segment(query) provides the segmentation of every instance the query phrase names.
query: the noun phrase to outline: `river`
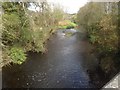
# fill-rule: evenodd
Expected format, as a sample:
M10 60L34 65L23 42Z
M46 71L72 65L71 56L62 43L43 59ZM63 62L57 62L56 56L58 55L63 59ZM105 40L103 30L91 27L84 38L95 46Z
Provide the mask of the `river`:
M69 30L59 30L53 35L51 37L47 43L47 52L44 54L32 52L29 52L28 55L27 61L21 65L17 65L13 64L10 66L4 66L2 72L2 87L5 88L98 88L102 87L105 83L105 78L101 71L92 74L88 71L96 71L98 68L98 64L97 60L94 55L89 54L90 52L91 47L86 38L85 34L76 30L72 29L67 29ZM93 74L93 78L92 76Z

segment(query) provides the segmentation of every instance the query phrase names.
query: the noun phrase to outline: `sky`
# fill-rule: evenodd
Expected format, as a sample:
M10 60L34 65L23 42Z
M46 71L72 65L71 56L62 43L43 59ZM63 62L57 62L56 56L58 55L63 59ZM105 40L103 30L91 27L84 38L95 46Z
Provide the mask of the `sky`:
M62 8L63 6L64 11L67 13L74 14L72 13L77 13L79 11L80 7L84 6L88 1L89 0L47 0L47 2L53 4L57 4L61 6ZM33 4L31 4L31 6L27 9L35 11L35 8ZM39 7L37 9L39 12Z
M67 13L74 14L72 13L77 13L80 7L84 6L88 1L89 0L47 0L48 2L58 4L59 3L62 7L63 5L64 11L66 11Z

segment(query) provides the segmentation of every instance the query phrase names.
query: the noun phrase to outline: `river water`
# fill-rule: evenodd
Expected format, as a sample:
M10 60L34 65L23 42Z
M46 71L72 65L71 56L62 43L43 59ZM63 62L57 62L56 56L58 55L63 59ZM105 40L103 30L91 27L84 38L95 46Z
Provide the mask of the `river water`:
M93 73L93 74L88 71L92 70L90 71L96 71L98 68L98 64L97 60L94 55L89 54L91 47L88 42L86 38L84 33L80 32L77 31L73 29L68 29L70 30L59 30L53 35L52 35L50 39L47 43L47 47L48 49L46 53L45 54L30 52L28 54L28 58L26 62L21 65L17 65L7 66L3 67L2 76L3 88L98 88L102 87L105 83L105 78L101 71Z

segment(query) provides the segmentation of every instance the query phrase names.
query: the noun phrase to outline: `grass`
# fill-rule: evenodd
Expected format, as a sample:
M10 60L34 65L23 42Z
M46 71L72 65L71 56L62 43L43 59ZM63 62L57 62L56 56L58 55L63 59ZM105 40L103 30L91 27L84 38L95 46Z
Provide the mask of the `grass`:
M65 29L69 29L74 28L78 25L76 24L75 23L70 21L71 20L65 20L60 22L59 23L59 24L58 28Z

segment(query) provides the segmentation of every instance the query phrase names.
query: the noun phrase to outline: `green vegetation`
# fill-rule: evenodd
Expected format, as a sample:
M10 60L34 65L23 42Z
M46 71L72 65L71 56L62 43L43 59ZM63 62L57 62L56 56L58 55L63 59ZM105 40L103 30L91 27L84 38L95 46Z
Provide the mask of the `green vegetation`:
M88 2L84 7L80 8L80 9L77 15L77 22L80 28L84 28L85 32L87 32L87 36L89 40L89 41L94 47L94 53L98 53L97 54L100 60L100 64L103 70L105 70L109 71L110 68L103 66L105 65L104 62L108 64L106 66L112 65L110 64L111 60L111 59L107 58L112 56L112 59L115 62L116 62L116 56L119 52L119 47L118 43L119 43L118 37L119 39L118 30L119 32L118 21L119 16L118 13L118 6L119 6L117 2L111 3L103 2L105 3L92 2ZM113 65L112 68L113 68L116 66L112 64ZM119 57L117 58L118 60L119 58ZM110 60L105 60L108 59ZM109 63L107 62L110 61Z
M50 36L56 29L58 25L58 23L63 17L64 12L63 12L61 8L57 6L57 9L56 6L53 6L52 9L46 1L38 3L37 2L33 3L32 3L35 7L39 7L40 9L40 11L32 11L28 10L31 4L30 2L4 2L2 3L2 7L4 12L2 15L2 45L3 49L2 51L3 65L7 63L12 62L17 64L21 64L25 61L27 57L25 53L29 51L46 53L45 52L46 50L45 43Z
M25 54L23 49L16 47L12 47L10 51L10 56L14 63L21 64L26 60L26 54Z
M67 29L74 28L78 25L76 24L75 23L70 21L71 20L66 20L59 22L59 24L58 28Z

